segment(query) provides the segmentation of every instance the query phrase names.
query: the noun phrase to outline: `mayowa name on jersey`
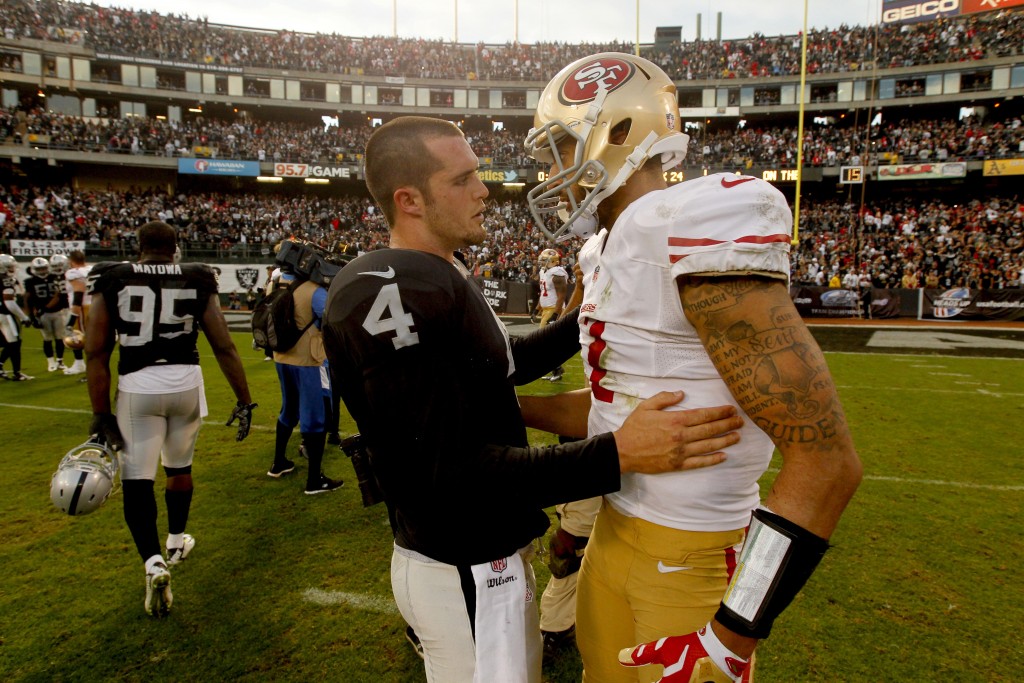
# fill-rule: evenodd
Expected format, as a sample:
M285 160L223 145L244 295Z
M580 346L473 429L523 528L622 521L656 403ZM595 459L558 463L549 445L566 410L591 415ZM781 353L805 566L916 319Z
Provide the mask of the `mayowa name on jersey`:
M137 273L158 274L182 275L182 271L180 265L176 264L137 264L131 264L133 272Z

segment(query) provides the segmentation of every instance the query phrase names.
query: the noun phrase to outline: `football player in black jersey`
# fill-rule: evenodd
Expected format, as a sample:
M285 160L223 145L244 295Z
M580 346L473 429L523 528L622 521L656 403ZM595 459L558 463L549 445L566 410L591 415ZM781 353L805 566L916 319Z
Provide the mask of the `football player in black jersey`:
M191 469L195 443L202 417L207 413L197 346L198 329L202 329L238 401L227 424L239 420L237 439L241 441L248 435L253 407L244 371L221 310L214 273L206 264L175 264L176 239L174 229L165 223L153 221L139 228L140 259L135 263L101 263L92 268L87 286L93 298L86 332L87 377L94 417L90 432L115 449L120 449L125 520L146 568L145 612L159 617L170 609L172 598L168 568L186 558L196 542L185 530L193 491ZM154 481L161 462L166 476L165 500L168 520L165 560L159 541ZM119 347L116 418L112 412L110 358L116 341Z
M44 354L47 358L48 372L62 371L66 368L63 363L64 347L63 338L67 320L67 299L62 270L60 274L52 272L49 261L41 256L32 260L28 270L30 274L24 281L26 296L26 311L30 317L34 326L40 329Z
M17 301L17 293L20 286L16 276L17 264L14 258L7 254L0 254L0 316L0 342L3 346L0 350L0 377L14 381L24 381L35 379L21 371L21 327L29 322L29 318L20 307ZM9 374L2 366L9 358L13 370Z
M720 449L738 440L733 431L742 424L731 407L671 412L659 410L683 399L681 393L663 393L640 405L620 431L562 445L530 449L524 422L570 436L585 436L589 390L524 402L522 412L513 386L533 381L579 352L577 318L573 314L525 338L511 340L478 288L454 259L453 251L484 240L484 200L489 193L477 174L478 160L457 126L438 119L402 116L377 129L366 147L366 182L391 227L391 249L370 252L350 262L333 280L325 313L324 338L336 384L365 441L372 467L387 505L396 541L391 565L393 591L402 615L422 639L428 680L455 683L475 680L540 681L541 645L530 545L549 525L543 507L617 490L621 471L655 472L712 465L721 461Z

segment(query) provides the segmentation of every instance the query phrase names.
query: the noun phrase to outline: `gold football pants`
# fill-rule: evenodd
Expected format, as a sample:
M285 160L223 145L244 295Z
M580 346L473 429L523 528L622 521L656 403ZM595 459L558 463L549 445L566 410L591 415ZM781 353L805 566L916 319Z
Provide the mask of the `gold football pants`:
M584 664L583 683L646 683L660 679L662 667L654 665L634 669L620 666L616 655L622 649L668 636L688 634L701 628L713 617L723 596L745 533L743 529L724 532L696 532L674 529L620 514L606 502L598 515L579 574L577 601L577 642Z

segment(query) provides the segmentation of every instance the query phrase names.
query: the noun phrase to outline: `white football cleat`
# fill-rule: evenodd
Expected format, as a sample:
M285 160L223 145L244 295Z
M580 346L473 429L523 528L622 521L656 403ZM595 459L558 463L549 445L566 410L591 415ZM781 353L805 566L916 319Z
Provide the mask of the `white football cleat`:
M172 566L178 564L187 558L195 545L195 540L193 536L189 534L183 534L183 545L179 547L167 549L167 565Z
M47 358L47 372L55 372L58 368L57 360L54 358Z
M64 370L64 375L75 375L84 373L86 370L86 366L84 361L79 360L75 360L73 364L69 367Z
M170 610L173 598L170 583L171 577L166 565L157 561L146 574L146 590L144 608L147 614L158 617L166 615Z

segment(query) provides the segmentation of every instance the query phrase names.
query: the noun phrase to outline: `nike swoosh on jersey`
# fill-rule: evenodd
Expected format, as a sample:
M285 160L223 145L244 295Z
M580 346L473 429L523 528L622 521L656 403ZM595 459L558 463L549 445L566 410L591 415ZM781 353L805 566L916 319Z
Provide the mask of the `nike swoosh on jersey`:
M738 179L733 181L725 179L726 178L721 179L721 185L726 188L731 188L743 183L755 180L757 178L751 177L742 177Z
M689 570L693 567L681 566L671 566L665 565L662 561L658 561L658 571L661 573L669 573Z
M370 275L380 277L386 279L392 279L395 275L395 271L390 265L386 271L365 271L358 274L363 275Z

